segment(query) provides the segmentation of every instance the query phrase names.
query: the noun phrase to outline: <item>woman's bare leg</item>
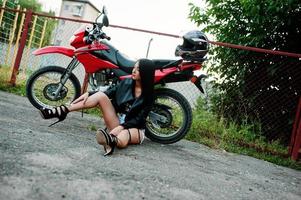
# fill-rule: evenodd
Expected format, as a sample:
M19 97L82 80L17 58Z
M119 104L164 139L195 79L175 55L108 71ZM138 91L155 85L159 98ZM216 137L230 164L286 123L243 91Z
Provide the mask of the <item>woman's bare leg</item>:
M92 108L98 106L99 102L99 97L100 96L96 95L94 95L98 93L96 93L92 95L88 97L86 101L84 103L84 97L82 96L72 102L70 106L68 108L70 112L79 110L83 109ZM82 100L79 100L80 99ZM75 102L77 103L74 103Z
M129 129L125 129L120 132L117 136L118 140L117 145L118 148L124 148L128 146L130 144L140 144L142 138L140 138L141 136L138 129L136 128L133 128Z
M120 124L115 110L109 98L102 92L98 92L94 94L90 96L89 96L85 103L82 102L84 101L80 101L74 104L71 104L68 108L70 112L79 110L83 109L92 108L98 106L99 106L101 110L103 115L104 121L108 129L111 130Z

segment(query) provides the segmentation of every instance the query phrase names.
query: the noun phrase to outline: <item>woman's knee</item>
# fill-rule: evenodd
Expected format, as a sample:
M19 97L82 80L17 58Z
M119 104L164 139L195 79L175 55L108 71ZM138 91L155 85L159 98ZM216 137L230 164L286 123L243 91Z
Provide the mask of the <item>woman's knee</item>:
M101 100L109 100L109 99L105 93L100 91L96 93L98 99Z
M98 96L96 97L98 101L98 104L101 105L108 103L110 103L110 100L106 94L102 92L96 92L98 93L94 94Z

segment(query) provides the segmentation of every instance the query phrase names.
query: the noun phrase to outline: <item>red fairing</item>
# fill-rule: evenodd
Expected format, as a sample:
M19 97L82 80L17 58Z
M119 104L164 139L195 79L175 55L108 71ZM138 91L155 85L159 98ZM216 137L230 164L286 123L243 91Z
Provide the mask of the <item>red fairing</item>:
M71 38L70 41L70 45L76 48L78 48L82 47L86 45L84 41L84 38L85 28L80 28L80 30L79 28Z
M193 68L194 70L198 70L202 68L202 65L197 63L183 63L181 67L181 70L190 69L188 68Z
M154 82L157 83L161 80L165 78L166 76L175 72L179 70L178 69L177 67L172 67L162 70L162 71L158 69L158 70L155 71L155 75L154 80L155 78ZM188 63L183 63L181 67L180 68L181 70L185 70L191 68L193 68L195 70L201 69L201 64L197 64L193 63L194 64ZM119 78L122 80L126 78L130 78L133 76L131 75L126 75Z
M80 53L92 51L103 50L109 50L109 47L107 45L100 43L96 42L98 43L92 43L94 44L87 45L83 47L76 49L74 52L76 55Z
M172 73L176 71L178 69L175 67L171 68L165 69L163 71L159 70L156 70L155 73L154 82L157 83L162 79L167 76L167 75ZM126 75L119 78L122 80L127 78L131 78L133 76L131 75Z
M165 78L166 76L175 72L178 71L178 67L170 67L172 68L168 68L161 71L162 70L156 70L155 73L155 83L156 83ZM192 68L195 70L201 69L201 65L199 64L193 64L195 63L191 64L190 63L188 64L184 63L180 66L180 70L182 71Z
M57 53L61 54L71 57L75 56L74 55L74 50L72 49L60 46L48 46L44 47L40 49L35 50L33 53L35 55L40 55L44 54Z
M161 71L162 70L156 70L155 73L155 83L159 82L159 81L169 74L170 74L176 71L177 69L178 68L175 67L171 68L165 69Z
M100 59L93 55L89 53L81 53L77 55L77 59L83 64L85 69L87 73L94 73L100 70L111 68L115 69L119 68L119 67L107 61L103 60Z

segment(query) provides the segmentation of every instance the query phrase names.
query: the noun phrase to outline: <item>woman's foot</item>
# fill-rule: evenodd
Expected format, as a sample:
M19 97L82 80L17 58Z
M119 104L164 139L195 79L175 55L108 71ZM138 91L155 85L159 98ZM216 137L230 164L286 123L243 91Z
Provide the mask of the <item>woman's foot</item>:
M98 143L99 144L104 146L105 153L104 156L111 155L114 151L115 148L117 144L117 137L113 135L108 133L103 129L98 129L96 135L96 139Z
M55 124L64 120L69 112L69 110L65 105L61 105L61 106L56 107L52 109L45 108L39 109L41 117L44 119L58 118L58 121L55 122L49 126L49 127Z

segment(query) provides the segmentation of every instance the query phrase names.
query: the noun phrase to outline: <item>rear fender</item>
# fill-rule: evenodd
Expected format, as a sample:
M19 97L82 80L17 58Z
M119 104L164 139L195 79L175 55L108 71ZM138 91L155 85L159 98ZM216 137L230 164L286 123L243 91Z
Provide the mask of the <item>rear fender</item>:
M56 53L65 55L69 57L73 57L74 55L74 51L73 49L60 46L48 46L41 48L34 51L33 54L37 56L38 55L47 54L51 54Z
M190 80L191 82L195 84L195 85L200 91L201 92L204 94L205 94L204 88L202 86L202 79L204 79L208 78L208 76L204 74L199 75L201 76L193 76Z
M154 103L154 106L158 107L162 109L168 110L173 109L171 107L160 103L155 102L157 103Z

